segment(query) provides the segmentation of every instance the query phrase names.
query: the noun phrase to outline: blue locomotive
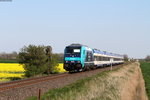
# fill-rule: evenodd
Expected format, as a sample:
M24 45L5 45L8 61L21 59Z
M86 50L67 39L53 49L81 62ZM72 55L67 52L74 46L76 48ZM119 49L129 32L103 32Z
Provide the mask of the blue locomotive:
M79 44L72 44L68 46L67 45L64 51L64 69L70 72L79 71L87 70L92 69L96 69L94 68L108 65L120 64L123 63L123 56L118 54L110 53L105 51L101 51L97 49L94 49L90 48L87 46Z

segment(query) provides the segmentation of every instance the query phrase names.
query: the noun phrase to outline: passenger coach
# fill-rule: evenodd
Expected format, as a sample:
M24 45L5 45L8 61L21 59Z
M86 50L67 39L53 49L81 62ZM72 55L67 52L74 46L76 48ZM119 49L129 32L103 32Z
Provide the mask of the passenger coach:
M78 71L93 69L95 69L97 67L101 67L111 65L120 64L124 62L123 60L123 56L118 54L110 53L105 51L101 51L97 49L94 49L90 48L87 46L79 44L72 44L68 46L67 45L64 51L64 69L71 72Z

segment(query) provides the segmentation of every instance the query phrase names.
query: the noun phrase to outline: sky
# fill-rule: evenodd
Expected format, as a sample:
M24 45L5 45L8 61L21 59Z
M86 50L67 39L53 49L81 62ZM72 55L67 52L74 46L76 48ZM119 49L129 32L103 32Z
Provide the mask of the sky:
M96 48L105 51L121 54L126 54L132 58L144 58L148 55L150 55L150 0L13 0L10 2L6 2L0 1L0 52L4 52L9 53L15 51L19 52L24 46L28 46L29 44L38 45L43 45L47 46L48 45L52 46L54 53L63 53L65 46L69 45L73 43L78 43L86 45L92 48Z

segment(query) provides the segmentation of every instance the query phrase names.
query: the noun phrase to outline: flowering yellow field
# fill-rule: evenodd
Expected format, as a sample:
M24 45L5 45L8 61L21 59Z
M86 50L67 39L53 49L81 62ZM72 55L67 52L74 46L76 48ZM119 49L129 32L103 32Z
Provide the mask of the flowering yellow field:
M0 72L24 72L24 70L23 65L22 65L15 63L0 63Z
M23 65L22 65L15 63L0 63L0 81L9 81L10 79L17 78L23 78L24 72L24 70Z
M0 63L0 81L8 81L12 78L23 78L24 74L24 70L25 71L23 67L24 66L17 63ZM67 70L63 69L63 65L61 62L60 64L52 69L54 73L60 73L67 72L65 71Z
M52 71L52 72L57 73L62 73L67 71L63 68L63 63L59 63L59 65L53 68Z

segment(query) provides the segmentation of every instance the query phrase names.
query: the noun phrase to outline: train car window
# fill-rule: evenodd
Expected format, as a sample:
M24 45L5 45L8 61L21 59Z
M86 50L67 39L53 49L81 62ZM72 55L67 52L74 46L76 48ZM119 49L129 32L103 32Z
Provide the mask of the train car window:
M103 57L103 61L106 61L105 58L106 57Z
M110 58L108 57L96 56L94 56L94 60L97 61L110 61ZM115 58L115 60L116 60L116 59Z
M100 61L101 57L99 55L97 60Z
M99 57L99 61L102 61L102 57Z
M97 56L94 56L94 61L97 61Z
M103 57L102 56L101 61L110 61L110 58L108 57Z
M122 60L118 58L114 58L114 61L120 61Z
M96 60L99 61L99 58L98 55Z
M100 56L98 56L97 61L100 61Z
M105 57L103 57L104 61L107 61L107 58Z
M105 59L106 58L102 57L102 61L105 61Z
M100 55L98 58L98 61L102 61L102 57Z
M99 58L98 55L96 60L99 61Z

